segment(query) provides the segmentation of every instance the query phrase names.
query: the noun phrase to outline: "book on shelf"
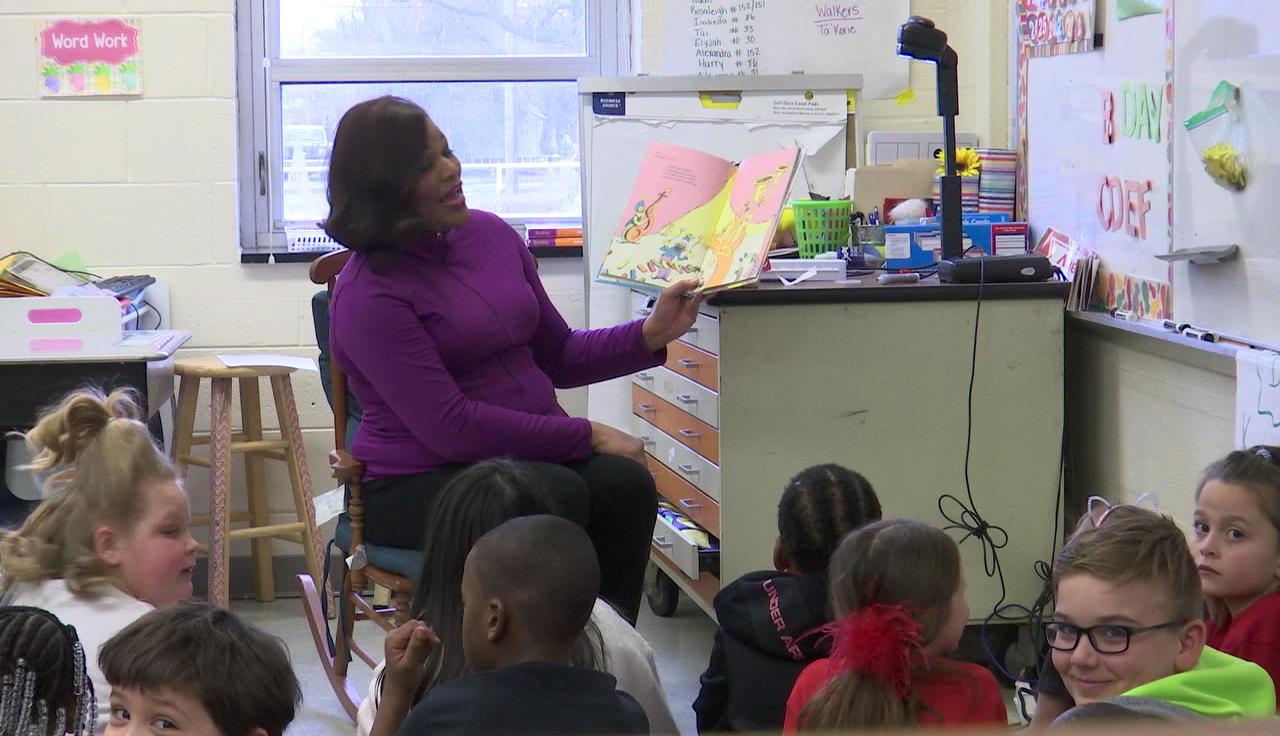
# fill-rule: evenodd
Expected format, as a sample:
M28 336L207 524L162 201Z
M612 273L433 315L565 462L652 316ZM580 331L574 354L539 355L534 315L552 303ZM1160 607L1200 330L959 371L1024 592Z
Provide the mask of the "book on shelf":
M701 283L697 291L716 291L758 281L802 153L794 147L746 157L737 163L691 148L657 142L649 144L622 216L601 265L596 280L658 291L685 278L698 277Z
M579 226L571 227L563 226L559 227L551 226L528 225L526 229L526 236L531 240L535 238L551 238L574 237L581 238L583 234L583 229Z
M1086 311L1093 303L1100 264L1099 257L1090 249L1066 234L1053 228L1047 228L1033 252L1042 254L1048 258L1051 265L1060 269L1065 279L1071 283L1065 307L1069 311Z
M528 245L532 247L539 247L582 246L584 242L582 236L528 236Z

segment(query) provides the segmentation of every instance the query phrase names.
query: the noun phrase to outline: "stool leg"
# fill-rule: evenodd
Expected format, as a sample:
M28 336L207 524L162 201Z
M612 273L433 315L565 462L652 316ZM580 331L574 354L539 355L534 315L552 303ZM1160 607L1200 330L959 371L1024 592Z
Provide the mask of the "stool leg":
M290 448L286 451L296 510L299 520L305 522L302 538L308 569L314 579L321 579L323 552L323 543L317 531L311 478L309 473L295 399L291 386L290 376L286 374L270 377L282 437L290 442ZM325 580L326 594L332 599L331 585Z
M247 494L252 527L270 525L268 491L265 476L265 463L262 455L254 451L244 452ZM263 440L263 431L258 377L239 378L242 428L248 442ZM274 601L274 582L272 564L271 539L267 537L256 537L251 540L252 557L254 572L255 598L261 602Z
M229 604L229 592L228 587L230 546L227 534L230 524L229 496L231 480L230 445L231 438L232 378L211 378L210 454L210 487L209 570L208 599L214 605L225 607Z
M171 450L171 457L176 464L179 476L185 480L188 470L187 460L191 452L200 381L200 377L184 375L180 377L178 397L174 407L174 420L173 443Z

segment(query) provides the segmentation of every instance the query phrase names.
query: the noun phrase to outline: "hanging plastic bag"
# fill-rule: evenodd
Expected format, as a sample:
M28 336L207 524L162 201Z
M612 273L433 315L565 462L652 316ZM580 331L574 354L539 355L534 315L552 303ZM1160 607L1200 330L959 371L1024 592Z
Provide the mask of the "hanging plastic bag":
M1248 155L1248 138L1239 88L1223 81L1216 86L1207 108L1184 121L1184 126L1197 149L1204 168L1217 184L1231 191L1242 191L1246 186L1249 178Z

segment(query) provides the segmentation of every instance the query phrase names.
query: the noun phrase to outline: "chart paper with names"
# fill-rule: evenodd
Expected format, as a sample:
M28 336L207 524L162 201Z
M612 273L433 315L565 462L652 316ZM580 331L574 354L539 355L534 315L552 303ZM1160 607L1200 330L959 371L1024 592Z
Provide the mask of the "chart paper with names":
M864 84L860 96L870 99L892 97L908 88L908 60L896 55L896 30L910 16L910 0L873 0L853 2L804 2L800 0L669 0L664 7L665 45L662 66L663 75L729 75L862 73Z

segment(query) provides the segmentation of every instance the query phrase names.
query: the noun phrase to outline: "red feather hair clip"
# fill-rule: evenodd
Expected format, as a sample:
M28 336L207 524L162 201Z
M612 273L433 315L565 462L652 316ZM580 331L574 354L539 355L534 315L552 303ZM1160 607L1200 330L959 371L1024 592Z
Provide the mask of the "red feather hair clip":
M899 698L906 698L911 690L911 672L916 652L922 644L921 627L905 605L872 604L851 612L842 619L827 624L822 630L833 638L830 657L835 670L840 672L849 671L878 678L890 685Z

